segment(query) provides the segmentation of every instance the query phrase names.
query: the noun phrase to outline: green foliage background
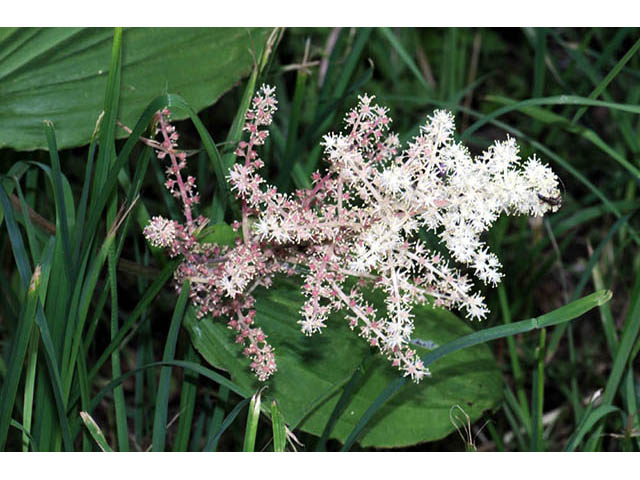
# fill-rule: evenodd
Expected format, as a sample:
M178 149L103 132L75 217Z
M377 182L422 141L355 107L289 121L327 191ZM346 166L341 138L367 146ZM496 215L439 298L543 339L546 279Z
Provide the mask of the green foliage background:
M424 450L638 450L640 294L637 221L640 138L640 32L636 29L388 29L125 29L122 35L110 29L0 29L0 257L0 399L0 447L9 450L208 450L359 449L397 447ZM223 323L193 319L184 297L178 299L169 283L174 263L146 244L140 232L151 214L180 218L180 208L163 188L163 166L134 138L145 130L154 111L167 105L175 112L182 147L190 151L190 172L197 177L203 212L216 226L206 234L225 243L232 239L225 225L235 218L222 176L233 160L233 146L241 137L241 118L254 89L262 82L276 85L280 109L262 154L268 179L286 191L308 186L309 173L324 168L318 143L324 133L341 128L341 117L365 91L387 106L403 142L411 138L433 108L448 108L456 114L457 134L476 153L509 134L518 140L523 158L535 153L551 165L564 182L563 209L539 223L526 218L501 218L487 237L504 265L504 284L486 291L492 314L482 325L468 324L451 313L420 309L417 334L440 345L466 333L498 327L520 333L451 354L433 365L434 377L417 386L403 386L385 362L380 362L335 316L328 332L318 339L296 335L296 288L287 282L259 295L259 314L283 361L275 382L251 402L256 386ZM580 300L580 322L567 322L576 316L562 313L539 331L503 325L548 313L594 290L611 289L611 303L602 296ZM138 201L114 236L109 230L121 205L129 205L138 194ZM302 445L286 442L285 424L292 428ZM321 357L305 363L305 348ZM39 281L30 281L36 265L41 265ZM118 122L135 130L131 140ZM598 403L589 401L602 388Z

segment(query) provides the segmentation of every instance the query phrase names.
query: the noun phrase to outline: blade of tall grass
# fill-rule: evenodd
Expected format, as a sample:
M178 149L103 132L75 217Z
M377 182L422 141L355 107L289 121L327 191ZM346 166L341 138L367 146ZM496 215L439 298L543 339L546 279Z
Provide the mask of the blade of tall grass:
M168 410L169 393L171 377L171 368L166 367L161 369L155 405L152 441L152 451L159 452L165 450L166 438L166 429ZM174 360L175 351L178 337L190 291L190 284L187 279L181 288L181 292L178 298L171 321L163 355L163 362Z
M276 401L273 399L271 406L271 416L273 436L273 444L274 452L284 452L286 447L286 440L287 438L285 421L281 411Z
M39 294L41 270L40 266L36 266L27 291L23 309L16 333L11 345L7 375L0 391L0 451L4 450L13 410L27 350L32 334Z
M205 452L215 451L214 450L218 443L221 436L228 428L233 422L242 410L250 401L252 397L248 397L240 401L229 414L224 420L221 425L219 430L212 436L208 439L203 450Z
M31 275L31 269L22 238L22 236L16 223L11 203L3 185L0 183L0 204L4 213L5 220L14 257L23 287L27 289Z
M547 48L546 43L547 33L545 28L536 28L535 31L534 75L533 84L532 97L541 97L544 91L545 74L546 70L545 63Z
M82 249L78 250L81 258L85 258L92 245L97 228L102 216L104 208L110 199L118 181L118 174L128 160L133 149L138 142L140 137L147 128L156 112L170 104L171 95L163 95L154 99L147 107L140 117L131 134L125 143L108 173L104 179L100 190L94 190L94 195L91 200L85 225L84 230L87 234L82 241Z
M457 86L456 76L457 64L457 59L460 48L458 37L458 28L448 28L444 34L442 62L441 70L444 78L440 80L440 98L450 100L454 97Z
M255 452L255 447L256 437L260 414L262 389L260 390L252 396L249 407L246 424L243 446L243 452Z
M85 411L80 412L80 416L83 422L93 439L103 452L113 452L106 439L102 431L98 425L92 417Z
M36 322L39 329L41 339L44 347L46 364L49 375L50 384L54 395L55 407L57 411L64 446L67 451L73 451L73 444L68 419L66 415L66 402L63 394L62 379L57 361L58 356L55 349L51 336L48 323L41 305L37 305Z
M44 121L44 128L47 140L52 166L52 179L54 187L54 199L56 206L56 210L57 228L60 233L64 255L65 272L69 283L73 282L75 277L74 267L75 263L72 256L70 229L64 198L62 183L62 176L59 158L57 149L55 133L53 125L51 121Z
M108 276L108 280L110 288L111 306L110 325L110 333L112 341L119 329L118 320L119 312L116 269L116 255L114 243L111 243L107 250ZM130 450L127 416L127 412L123 388L120 386L114 389L114 405L116 417L116 430L119 451L126 452ZM112 378L116 378L121 375L120 359L119 351L114 351L111 357ZM108 224L115 220L115 208L110 208L110 213L107 217ZM77 351L81 352L82 348L79 343ZM115 207L115 200L110 206ZM82 328L80 328L80 333L82 336Z
M90 384L88 380L86 355L82 348L78 355L77 367L78 381L80 390L81 404L81 410L84 411L89 408L90 400ZM85 432L83 432L82 439L82 451L92 451L92 446Z
M33 265L40 263L40 254L41 248L36 236L33 224L28 213L28 207L19 183L16 179L15 186L20 204L20 209L27 236L27 242L29 246L29 251Z
M29 431L22 425L20 423L13 419L11 419L10 424L10 426L15 428L22 432L22 434L27 436L30 445L33 452L37 452L38 448L35 440L31 435Z
M415 63L413 59L389 27L379 27L377 30L381 33L384 38L388 40L388 41L398 54L400 58L406 65L417 80L427 92L433 92L432 87L427 82Z
M281 189L287 191L290 185L294 162L294 155L298 140L298 133L303 104L305 98L307 79L309 75L307 71L303 68L297 71L293 101L289 117L289 123L287 131L286 145L280 174L277 182Z
M180 414L175 438L173 444L173 452L184 452L188 449L193 421L196 400L198 375L191 372L184 372L179 409ZM188 342L187 351L185 361L194 362L198 362L198 355L190 342Z
M64 343L63 356L63 374L65 398L69 399L78 353L83 344L83 332L91 301L100 273L115 239L116 230L110 229L100 248L93 257L84 282L77 282L74 294L74 298L70 321L67 326ZM112 303L114 294L111 289ZM73 314L77 311L77 316Z
M142 296L138 303L116 335L94 364L88 374L88 381L92 380L102 366L115 350L121 348L126 337L131 334L140 326L135 324L143 314L171 276L177 265L176 261L166 265ZM79 393L76 391L71 397L70 405L74 405L78 400ZM106 294L109 291L105 288L99 302L103 305L106 300ZM83 347L86 353L89 347L89 343L83 343ZM95 324L97 325L98 316L97 314ZM81 334L78 341L82 341Z
M148 288L134 309L113 339L94 364L89 373L89 379L92 380L104 363L114 350L121 348L124 338L137 329L136 321L138 320L170 278L178 263L174 261L166 266Z
M201 411L199 414L193 427L193 433L190 442L189 447L189 451L194 452L200 450L202 445L203 435L205 420L205 412Z
M516 390L518 399L523 415L524 422L527 427L528 432L531 432L531 424L529 406L524 387L524 379L515 343L514 335L506 338L514 378L516 385ZM504 324L511 324L511 314L508 300L507 299L504 284L500 283L498 287L499 300Z
M544 451L543 440L543 423L544 401L544 386L545 382L544 365L544 350L546 338L546 329L543 328L540 333L539 344L535 351L535 355L537 362L537 366L534 372L532 383L532 408L531 425L532 429L531 442L531 451Z
M625 372L625 376L623 385L624 387L622 391L623 395L623 401L628 420L628 425L627 429L638 432L640 432L640 418L639 420L640 411L638 408L638 395L636 391L634 375L633 361L631 360L628 367ZM638 448L640 448L640 437L636 435L635 439ZM635 358L633 351L630 357L631 359ZM640 345L639 342L636 346Z
M89 148L89 151L85 168L85 175L78 207L73 243L75 251L80 251L84 232L84 227L89 197L89 193L91 186L95 156L97 148L97 131L94 131ZM101 114L96 125L97 130L102 118Z
M599 69L593 66L587 56L583 53L586 49L587 44L585 40L582 48L567 48L566 51L574 61L576 66L582 71L580 75L592 84L586 88L588 88L592 86L596 88L602 83L603 77ZM627 116L621 116L617 111L612 111L611 114L619 131L631 150L636 153L640 150L640 143L635 132L630 120ZM613 98L606 89L602 89L601 95L605 101L613 102ZM637 104L637 102L629 101L629 97L626 103L631 104ZM554 31L554 36L558 39L558 34ZM633 94L634 89L628 89L629 92ZM589 33L598 31L592 28ZM568 116L568 111L564 114Z
M16 183L19 182L22 176L29 168L25 162L20 161L13 164L7 173L0 177L0 184L5 190L7 196L11 194ZM4 212L0 210L0 228L4 220Z
M547 48L547 53L544 58L544 62L552 75L555 81L559 84L563 91L569 91L570 89L563 77L559 72L554 62L554 58L549 54ZM533 48L535 49L536 44L538 39L537 38L536 32L539 28L525 27L522 29L525 37ZM547 37L549 32L547 30ZM535 63L535 57L534 60Z
M503 442L498 433L496 428L491 420L486 422L486 426L491 438L495 445L497 452L505 452L506 450Z
M326 451L326 443L333 430L338 420L348 405L358 387L360 386L364 376L361 367L358 367L354 372L344 389L330 416L316 445L316 451Z
M173 360L165 362L154 362L132 370L125 373L116 379L114 379L96 393L91 399L87 412L90 413L97 407L104 397L116 387L120 385L128 378L135 375L139 372L158 367L177 367L189 370L211 380L218 385L223 385L242 397L249 398L251 394L246 390L213 370L196 363L185 361ZM74 436L79 432L79 425L74 423L73 428Z
M36 330L31 332L31 337L28 348L27 366L25 375L25 379L23 401L23 424L25 431L23 432L22 441L23 451L27 452L29 448L33 411L33 404L37 362L39 342L39 336Z
M588 97L590 99L596 99L608 86L613 80L622 70L639 49L640 47L640 39L638 39L619 61L616 64L609 72L605 78L597 85ZM579 109L574 116L571 121L572 124L576 124L589 107L585 106Z
M565 447L564 451L570 452L574 451L581 442L584 437L594 426L598 421L613 412L620 411L619 408L608 405L601 405L586 413Z
M218 392L215 404L207 430L206 438L213 438L220 429L225 417L225 404L226 406L229 399L230 390L223 385L219 385ZM207 451L215 451L217 448L217 440L210 445L211 450Z
M91 342L95 335L95 332L98 326L101 317L104 311L109 292L109 284L105 283L102 291L95 305L93 316L91 320L87 329L83 344L83 349L85 353L85 357L87 355Z
M515 102L495 110L479 119L466 130L460 138L465 141L470 135L484 125L497 118L509 112L519 110L523 110L524 107L535 106L569 105L602 107L635 114L640 114L640 106L626 104L613 102L602 101L574 95L561 95L555 96L529 99ZM502 97L492 96L486 99L493 99ZM569 121L564 117L557 116L567 122Z
M637 272L636 284L631 295L631 304L616 353L611 371L602 398L602 405L611 404L617 391L624 371L628 362L633 360L630 356L633 346L638 336L640 329L640 272Z
M579 297L584 289L594 268L599 260L606 246L615 234L630 218L631 214L628 214L618 220L611 228L604 239L599 244L591 256L571 296L572 301ZM547 351L547 363L551 360L557 351L560 342L567 328L567 323L557 327L552 334Z
M601 321L610 355L613 359L618 343L618 339L614 321L610 306L608 303L599 307ZM597 290L605 288L601 273L599 268L596 264L592 270L592 276L595 289Z
M36 441L40 450L45 451L53 450L55 445L60 441L60 412L64 410L61 398L57 398L57 393L51 394L55 389L54 373L57 365L50 366L49 354L46 353L46 348L40 340L45 356L39 355L40 359L37 364L33 420L33 425L30 431ZM59 238L51 236L42 254L41 297L40 305L50 305L52 297L61 293L61 284L54 281L49 286L49 278L64 278L63 266L59 262L62 256ZM50 345L51 350L55 355L55 347ZM37 320L41 319L38 312Z
M527 447L521 432L521 428L518 424L508 404L504 403L503 402L502 409L505 413L505 417L513 433L513 435L517 442L520 451L526 451ZM507 440L505 435L505 437L505 443Z
M31 430L33 415L33 409L38 356L39 344L39 334L37 330L33 330L29 348L25 380L23 404L23 425L25 429L23 433L23 450L28 452L29 443L31 439ZM41 255L41 260L40 293L39 298L42 305L46 300L55 243L55 239L52 236Z
M561 324L577 318L593 308L609 301L612 296L611 292L606 290L593 293L539 317L531 319L481 330L452 341L432 351L422 358L423 362L428 365L448 354L461 349L507 336Z
M521 429L525 431L529 438L531 440L533 429L531 423L531 418L526 416L524 412L522 407L509 387L505 385L504 392L504 398L506 405L513 411L514 420L518 420L520 425L519 430Z
M102 399L117 386L131 376L142 370L159 367L177 367L190 370L197 373L202 376L211 380L216 384L225 386L235 393L242 397L250 397L250 393L244 388L240 386L213 370L196 363L177 360L167 361L153 362L137 369L134 369L125 373L118 378L111 381L94 395L91 400L91 407L90 412L94 410Z
M148 168L152 151L151 147L145 147L140 156L136 159L136 163L133 180L129 180L124 168L120 171L121 177L125 180L120 184L127 185L126 192L126 203L131 204L135 203L134 209L138 211L135 216L139 225L142 229L146 226L150 218L148 211L139 195L141 190L143 181ZM116 256L119 260L130 226L131 222L134 216L133 210L132 214L127 216L119 229L121 233L116 245ZM159 264L164 266L164 256L156 253L155 257ZM151 253L154 253L153 247L151 246Z
M631 355L634 344L637 340L640 329L640 271L637 271L634 287L630 297L631 303L619 343L616 349L613 364L602 397L601 405L612 405L614 399L619 390L620 384L625 370L631 363L635 359ZM587 444L589 449L593 449L601 441L602 433L604 427L601 423L596 430L592 434Z
M114 28L109 71L106 86L103 115L99 130L99 141L100 145L93 184L93 192L89 209L91 211L97 208L97 202L100 194L106 193L110 195L112 188L106 182L113 164L113 156L115 152L115 135L120 95L122 52L122 27Z
M141 446L145 438L150 419L146 407L146 398L154 398L149 393L156 394L146 389L145 380L146 376L151 380L154 372L151 370L141 370L135 375L134 382L134 434L133 443L138 451L143 450ZM141 318L142 325L137 336L138 344L135 354L135 368L139 368L148 363L154 361L152 339L149 323L144 320L149 315L148 311L142 313ZM134 242L135 262L147 266L149 263L150 253L149 249L145 249L144 254L141 253L140 242ZM138 298L142 297L146 288L149 283L146 279L139 277L136 279L137 289L136 294ZM155 385L155 378L152 378L153 382L149 382L150 385ZM180 416L180 422L184 418Z

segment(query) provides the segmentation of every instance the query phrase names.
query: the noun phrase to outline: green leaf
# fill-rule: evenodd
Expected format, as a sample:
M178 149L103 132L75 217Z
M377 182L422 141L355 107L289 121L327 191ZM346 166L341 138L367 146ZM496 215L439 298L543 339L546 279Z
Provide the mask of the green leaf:
M232 227L225 223L219 223L207 227L198 235L197 240L201 243L212 243L220 245L234 246L236 238L240 238L238 232L234 231Z
M256 322L265 331L276 352L279 369L267 383L269 388L262 394L271 401L276 400L283 416L303 430L319 436L323 431L341 395L341 388L334 388L347 383L354 371L365 359L367 364L361 386L354 392L331 432L331 437L344 442L358 420L384 387L396 378L402 378L386 359L375 353L355 332L351 331L341 313L331 316L326 331L311 338L302 335L296 322L304 299L299 292L299 285L289 280L278 280L272 289L257 291ZM502 394L502 377L489 349L483 344L447 356L433 366L431 376L418 385L411 384L384 406L365 431L359 442L364 446L400 447L443 438L454 430L449 418L449 409L454 405L460 405L473 421L499 401ZM190 308L184 320L195 347L212 365L229 371L234 382L246 389L256 390L260 385L249 369L249 363L223 320L197 319L194 310ZM471 328L450 312L417 306L414 337L418 354L423 356L433 348L472 332ZM382 309L383 302L373 296L369 299ZM329 392L327 399L318 406L316 400Z
M22 28L13 30L2 28L0 34L0 148L9 147L21 150L30 150L47 146L40 126L45 119L55 123L59 149L88 144L104 102L104 95L109 67L113 30L109 28ZM180 92L197 111L209 106L250 71L263 46L269 28L126 28L123 33L123 43L120 120L131 127L152 98L168 91ZM124 130L120 129L116 132L119 137L126 136ZM186 118L175 114L175 119Z
M157 452L165 450L166 436L171 374L171 368L165 367L161 371L157 393L153 427L152 442L152 450ZM190 285L188 279L183 285L172 317L163 356L163 361L168 361L173 360L175 353L176 346L181 323L183 319L185 307L190 291Z

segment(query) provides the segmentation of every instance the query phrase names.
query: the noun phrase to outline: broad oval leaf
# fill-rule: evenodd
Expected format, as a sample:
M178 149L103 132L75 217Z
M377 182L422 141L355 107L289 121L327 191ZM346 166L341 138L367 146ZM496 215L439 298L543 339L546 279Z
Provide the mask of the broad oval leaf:
M0 147L10 147L20 150L46 149L46 140L42 132L42 121L47 120L54 122L59 149L87 144L95 128L98 115L102 112L114 31L107 28L0 28ZM182 95L196 111L210 105L248 73L264 45L267 29L261 28L130 28L124 30L121 93L119 119L126 125L132 126L150 101L157 96L168 91ZM124 130L118 129L117 136L126 136Z
M376 354L355 332L350 330L340 314L331 316L324 333L305 338L296 322L304 298L299 292L299 285L290 280L278 280L272 288L257 293L257 310L256 323L262 327L276 351L278 370L269 381L265 396L276 400L287 423L291 425L305 417L300 429L316 435L321 434L342 391L334 386L348 380L359 365L365 364L364 382L356 391L330 436L344 442L359 419L384 388L400 374L387 360ZM409 384L386 404L370 423L359 441L362 446L401 447L443 438L456 429L450 418L450 410L457 405L475 421L485 410L494 407L501 398L502 377L488 347L480 345L448 355L431 366L432 376L417 384ZM235 382L253 392L260 384L249 370L249 361L242 355L240 346L233 341L235 337L222 320L198 319L191 308L185 319L185 325L197 350L214 366L228 371ZM417 306L414 336L415 346L421 357L433 348L472 332L471 328L449 311ZM318 399L334 389L333 394L317 408L311 410ZM368 299L383 308L383 299L373 297Z

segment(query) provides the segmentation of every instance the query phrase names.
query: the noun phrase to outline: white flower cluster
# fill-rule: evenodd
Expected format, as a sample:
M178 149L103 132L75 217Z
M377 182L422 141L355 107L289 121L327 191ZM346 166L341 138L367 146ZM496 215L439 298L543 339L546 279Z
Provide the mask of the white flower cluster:
M177 150L177 135L168 122L168 111L158 116L164 141L153 143L160 158L170 157L166 187L183 201L186 225L155 216L144 231L153 245L168 248L171 256L182 255L184 259L175 274L178 283L191 279L191 296L200 316L226 317L259 380L266 380L277 370L276 355L266 335L258 325L253 292L258 285L269 286L276 274L302 275L305 299L298 322L302 332L308 336L322 331L330 314L342 310L350 326L405 374L417 382L430 373L409 343L414 330L414 305L429 303L439 307L463 309L470 319L481 319L488 313L484 300L462 269L466 269L487 285L496 285L502 278L500 262L483 241L481 236L501 214L542 215L559 207L558 178L534 156L521 165L518 148L513 138L497 142L481 155L473 158L466 147L455 141L453 116L447 111L436 111L402 152L397 136L388 132L391 121L387 109L372 103L373 97L361 96L358 106L347 114L345 132L325 135L322 145L329 165L325 172L312 174L313 187L286 195L267 183L258 171L264 166L256 149L264 143L277 106L273 87L262 86L251 103L244 127L249 139L238 143L236 164L231 168L228 179L242 207L242 222L236 222L234 228L241 228L242 237L232 248L199 243L195 235L206 222L192 216L191 205L198 202L194 179L181 177L187 155ZM385 294L385 307L377 309L365 299L365 284ZM419 237L430 230L449 253L443 256Z
M330 171L325 178L316 173L314 191L297 195L304 200L267 204L258 217L257 232L262 240L313 243L307 250L311 272L306 276L305 291L308 299L301 311L303 333L310 334L321 331L330 312L347 308L352 328L359 327L361 335L387 355L393 364L418 381L428 373L409 345L414 326L413 305L431 302L436 306L464 309L469 318L481 320L488 312L483 296L473 291L470 278L417 238L421 228L434 232L449 252L451 259L466 266L485 284L496 285L502 277L500 262L480 237L501 214L527 214L537 216L558 209L558 202L548 201L559 197L558 180L553 171L533 156L520 166L519 150L513 138L497 142L479 157L472 157L467 148L454 140L454 121L451 112L436 110L404 151L398 153L398 138L387 131L390 121L385 108L372 104L372 97L361 96L359 105L346 116L347 130L343 133L325 135L323 144ZM386 292L386 311L379 315L363 298L356 287L345 293L346 276L374 279L375 285ZM313 207L306 197L315 199Z

